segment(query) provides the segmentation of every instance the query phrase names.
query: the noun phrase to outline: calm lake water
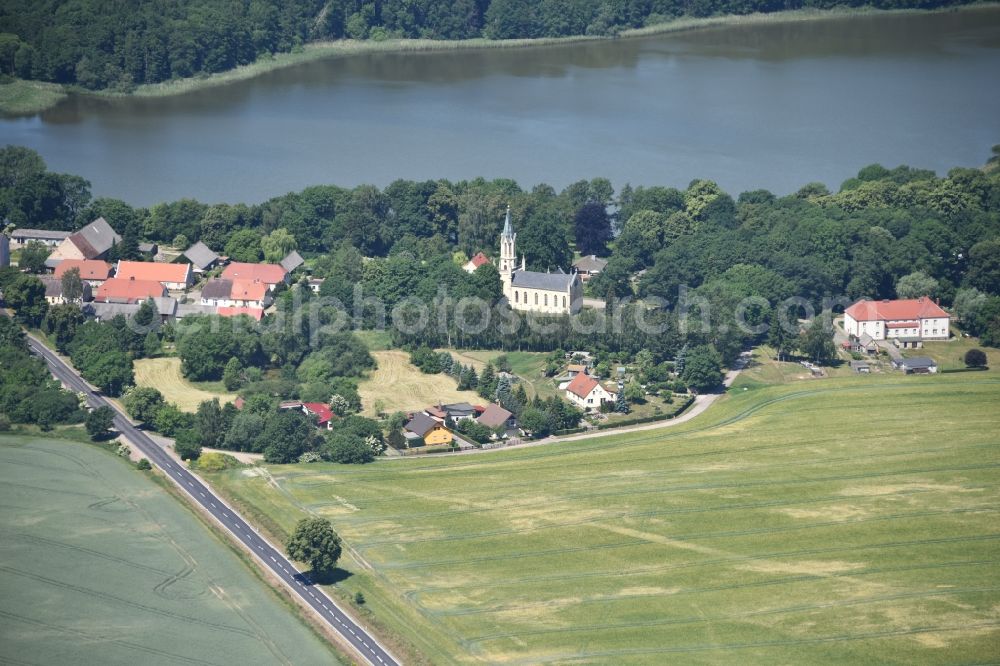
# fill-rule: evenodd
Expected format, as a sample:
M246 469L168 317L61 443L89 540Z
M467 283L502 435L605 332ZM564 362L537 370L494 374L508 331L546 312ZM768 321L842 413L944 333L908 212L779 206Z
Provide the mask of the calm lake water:
M1000 137L1000 8L932 15L867 17L709 29L660 37L516 50L491 50L430 54L377 54L325 60L278 71L253 80L170 98L109 101L76 98L39 117L0 121L0 142L27 145L39 151L53 169L80 174L91 180L95 195L118 196L138 206L190 196L204 201L255 202L313 184L387 184L396 179L512 177L526 188L543 181L559 188L577 179L604 176L616 184L661 184L682 187L697 176L714 179L731 193L762 187L784 195L816 179L834 187L868 163L907 164L944 172L954 166L981 166Z

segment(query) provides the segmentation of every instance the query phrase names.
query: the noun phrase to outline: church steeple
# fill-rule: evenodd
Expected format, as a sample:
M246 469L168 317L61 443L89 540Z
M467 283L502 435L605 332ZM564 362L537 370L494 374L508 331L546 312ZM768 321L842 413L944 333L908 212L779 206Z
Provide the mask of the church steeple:
M516 234L513 229L510 214L509 204L507 207L504 226L500 239L499 271L503 279L509 280L510 275L516 268Z
M510 214L510 208L509 203L506 209L506 214L504 228L502 234L503 238L511 238L514 234L511 223Z

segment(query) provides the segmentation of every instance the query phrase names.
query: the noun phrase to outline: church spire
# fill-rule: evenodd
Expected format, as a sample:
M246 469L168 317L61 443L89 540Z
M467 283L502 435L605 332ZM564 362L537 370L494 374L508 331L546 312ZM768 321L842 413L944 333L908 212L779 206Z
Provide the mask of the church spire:
M502 234L505 237L510 238L514 233L512 227L510 215L510 207L508 203L506 210L506 213L504 226Z

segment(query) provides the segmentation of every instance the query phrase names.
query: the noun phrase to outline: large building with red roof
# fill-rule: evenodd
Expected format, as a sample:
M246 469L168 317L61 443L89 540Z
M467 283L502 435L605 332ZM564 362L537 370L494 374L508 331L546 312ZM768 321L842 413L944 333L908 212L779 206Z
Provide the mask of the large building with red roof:
M160 282L152 280L141 280L113 278L105 281L98 289L94 297L94 301L109 303L138 303L150 298L162 297L167 295L167 290Z
M866 334L875 340L893 340L901 346L919 346L922 341L933 340L948 340L949 334L950 316L936 303L927 296L915 299L882 300L880 301L860 300L845 310L844 327L846 334L859 338Z
M106 262L99 260L73 259L67 259L60 262L55 269L54 274L57 279L61 279L65 273L71 269L76 268L79 272L81 280L89 284L93 287L98 287L104 282L109 279L112 270L112 266Z
M276 285L286 280L287 272L280 264L268 264L233 262L226 266L221 276L223 279L248 283L259 282L267 285L269 290L273 290Z
M116 279L155 281L159 282L169 290L182 291L188 288L193 283L193 276L191 265L186 263L169 263L143 262L120 260L117 265Z

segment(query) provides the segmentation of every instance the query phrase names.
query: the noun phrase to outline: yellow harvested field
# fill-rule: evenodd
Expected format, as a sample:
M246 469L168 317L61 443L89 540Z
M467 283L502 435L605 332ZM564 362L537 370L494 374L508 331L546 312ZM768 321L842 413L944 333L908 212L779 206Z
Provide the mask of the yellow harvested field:
M474 391L459 391L453 378L444 374L424 374L409 362L409 355L402 351L375 351L371 353L378 362L378 369L359 384L359 391L363 405L363 414L372 416L375 412L375 402L381 400L387 413L420 409L438 403L469 402L475 404L483 401Z
M222 404L235 400L237 394L206 390L185 379L181 373L181 362L178 357L143 359L135 360L135 380L137 385L155 388L161 392L165 400L174 403L183 411L194 412L202 401L218 398Z

